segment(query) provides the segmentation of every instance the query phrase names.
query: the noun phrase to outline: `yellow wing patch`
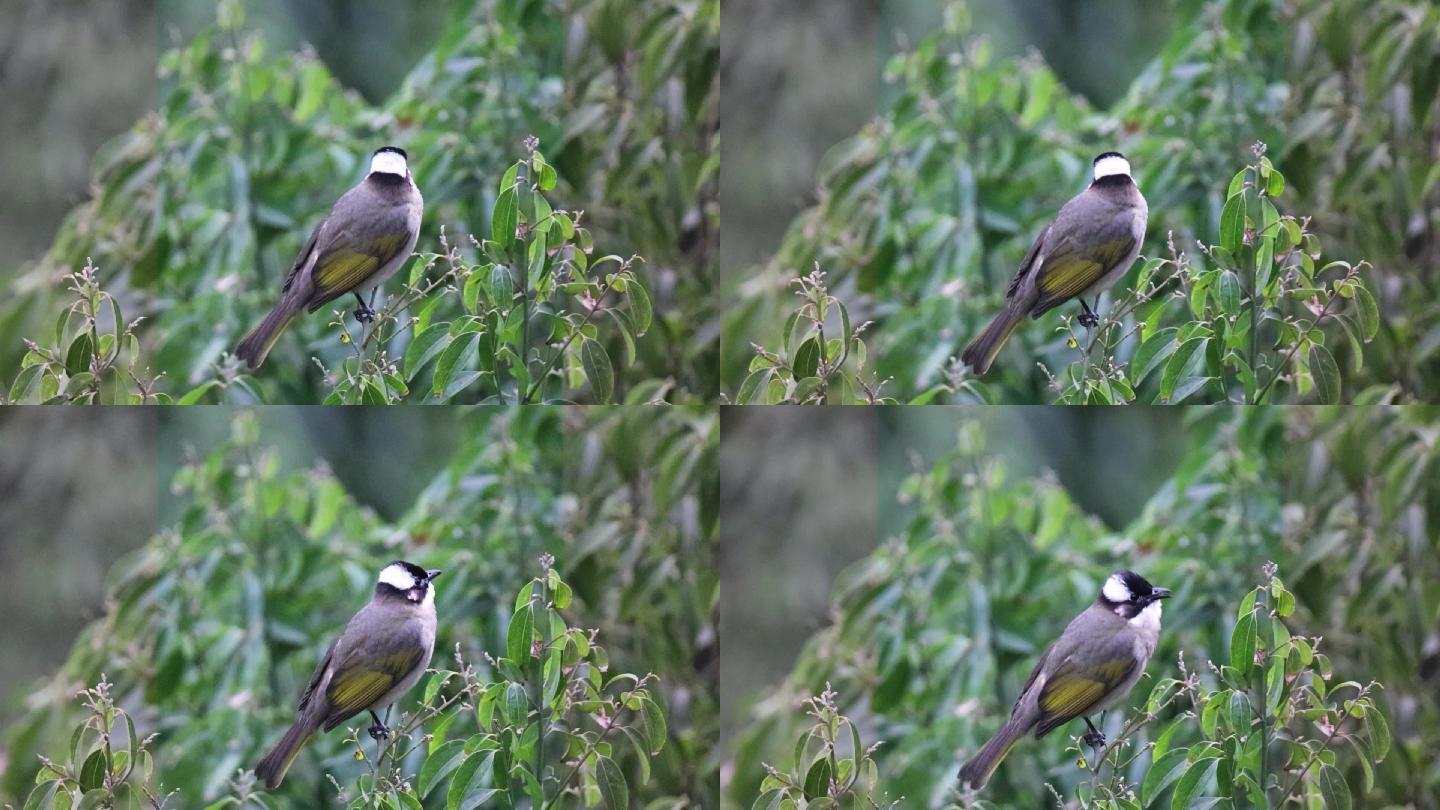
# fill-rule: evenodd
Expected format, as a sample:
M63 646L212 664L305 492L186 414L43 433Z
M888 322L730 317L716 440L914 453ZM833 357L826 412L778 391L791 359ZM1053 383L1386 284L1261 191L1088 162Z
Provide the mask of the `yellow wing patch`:
M365 709L385 694L395 682L395 678L385 671L353 671L336 675L328 692L333 713L345 712L354 713Z
M386 263L392 259L404 243L405 234L374 238L362 243L351 239L343 238L331 243L316 261L312 274L315 290L309 305L310 311L342 295L366 286L366 282Z
M1037 733L1042 734L1088 712L1109 692L1123 681L1135 665L1133 658L1126 658L1082 669L1070 666L1062 666L1044 688L1040 696L1039 704L1044 716Z
M1038 272L1036 284L1041 296L1031 313L1036 316L1064 302L1077 297L1099 280L1122 259L1127 256L1135 241L1127 238L1103 243L1083 255L1075 253L1066 253L1048 259Z
M419 664L420 651L390 655L368 663L362 669L359 665L337 673L333 676L326 693L330 710L325 722L325 730L330 730L354 715L369 708L415 667Z
M1104 268L1099 262L1081 257L1070 255L1045 264L1037 280L1037 286L1041 294L1041 306L1050 301L1058 303L1075 297L1097 281L1103 276Z

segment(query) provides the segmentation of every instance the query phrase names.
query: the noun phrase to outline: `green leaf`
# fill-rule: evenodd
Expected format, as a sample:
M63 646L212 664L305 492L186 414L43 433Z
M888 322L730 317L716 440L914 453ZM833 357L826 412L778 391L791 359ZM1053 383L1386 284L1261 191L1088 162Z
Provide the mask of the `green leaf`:
M502 248L507 250L515 244L515 233L518 222L518 208L515 188L507 188L498 195L492 215L491 239L498 243Z
M444 398L452 376L455 372L462 358L473 349L478 339L478 333L470 333L449 342L440 353L435 372L432 381L432 395L437 398Z
M1285 188L1285 178L1280 172L1272 169L1268 175L1266 186L1266 195L1272 198L1280 196L1283 192Z
M811 336L801 344L795 355L792 366L794 376L798 379L817 376L819 364L819 348L818 341L815 336Z
M811 799L827 796L834 775L833 766L828 756L822 752L811 764L806 773L803 788L806 797Z
M448 323L437 323L430 326L412 339L406 350L403 367L404 378L408 382L413 382L418 372L447 347L451 341Z
M1283 696L1285 683L1284 677L1285 669L1283 658L1275 658L1270 664L1266 676L1266 701L1267 713L1272 715L1277 712Z
M453 740L444 744L428 756L421 768L418 779L417 790L422 798L428 796L430 792L461 765L464 760L464 740Z
M1175 349L1179 349L1179 343L1174 339L1179 330L1172 326L1168 326L1147 337L1130 359L1130 385L1138 387L1168 357L1175 354Z
M748 404L758 404L759 398L767 389L774 372L774 367L766 367L756 370L747 376L736 395L736 403L741 405Z
M597 783L605 807L611 810L626 810L630 807L629 800L628 786L620 768L609 756L597 756L595 769Z
M1330 351L1322 344L1312 343L1309 350L1309 367L1321 404L1334 404L1340 402L1341 390L1339 369Z
M1243 246L1245 225L1245 195L1239 194L1229 198L1223 207L1220 222L1220 242L1221 246L1232 253L1238 253Z
M1222 271L1219 277L1218 298L1221 309L1226 315L1233 315L1239 312L1241 292L1241 286L1238 276L1234 271L1227 269Z
M1160 398L1161 402L1179 402L1206 382L1203 372L1208 337L1192 337L1184 342L1169 359L1165 366L1161 381Z
M1242 191L1249 172L1249 168L1244 168L1237 172L1233 177L1227 189L1226 198L1232 198Z
M1327 810L1350 810L1352 803L1350 789L1344 775L1334 766L1321 763L1317 779Z
M1243 616L1238 620L1232 633L1230 651L1230 665L1237 671L1241 678L1247 679L1253 667L1256 647L1256 629L1255 618L1253 614L1248 614Z
M637 279L631 279L626 294L632 316L634 332L636 337L644 336L648 331L651 325L653 317L651 301L648 292L642 283Z
M459 810L463 805L470 784L483 764L489 763L493 758L493 751L489 751L464 757L462 749L462 760L453 771L453 777L446 795L445 810ZM433 781L429 787L435 786Z
M91 359L94 355L94 346L89 332L81 332L72 341L67 351L65 367L68 374L75 375L88 370L90 366Z
M193 388L177 400L177 404L182 405L190 405L197 404L204 396L208 392L216 387L220 384L218 380L209 380Z
M658 704L648 696L641 699L641 718L643 723L650 754L658 754L664 747L668 739L668 731L665 717Z
M105 752L103 748L97 748L88 755L81 768L79 776L79 784L82 791L89 791L103 786L109 765Z
M485 273L477 271L469 274L462 289L462 304L466 312L473 315L477 313L480 293L483 287L488 280Z
M1142 799L1148 805L1152 804L1161 793L1181 778L1184 773L1188 751L1182 748L1168 751L1152 764L1146 773L1141 792Z
M556 170L541 157L537 154L533 161L536 165L536 170L539 176L539 180L538 184L541 191L546 191L552 190L555 186L557 181L557 175Z
M1192 800L1198 798L1212 778L1217 765L1217 759L1209 758L1194 762L1178 780L1172 795L1171 810L1189 810L1197 803Z
M516 610L512 615L507 633L507 656L513 661L521 665L530 660L534 629L534 619L531 605L527 603Z
M1375 762L1383 761L1388 754L1391 744L1391 736L1387 721L1382 710L1377 706L1376 710L1368 714L1366 719L1367 727L1375 754Z
M610 402L613 396L614 374L609 356L603 345L594 340L584 337L581 348L581 358L583 369L592 389L597 403Z
M1360 283L1355 286L1355 299L1358 318L1362 333L1366 342L1372 340L1378 332L1379 326L1378 308L1372 294L1364 284Z

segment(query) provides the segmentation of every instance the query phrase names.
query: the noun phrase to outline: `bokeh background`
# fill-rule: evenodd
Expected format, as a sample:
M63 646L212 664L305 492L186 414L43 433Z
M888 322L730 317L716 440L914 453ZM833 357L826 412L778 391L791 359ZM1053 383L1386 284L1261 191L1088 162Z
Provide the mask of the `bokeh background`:
M61 409L0 409L0 559L0 641L0 728L8 727L21 712L34 681L62 664L79 629L104 613L104 580L114 562L135 549L158 530L156 476L156 412L109 410L83 420ZM4 754L0 751L0 771L4 771Z
M6 27L0 42L0 104L12 112L0 124L0 184L17 192L0 197L0 277L11 277L23 263L38 259L50 245L66 212L86 197L93 155L104 142L126 130L154 106L158 97L156 66L160 51L188 39L214 18L214 4L184 0L81 0L56 4L42 0L12 0L6 4ZM365 0L252 0L254 23L274 49L313 48L342 85L353 88L373 103L383 100L439 35L446 13L446 3L399 4Z

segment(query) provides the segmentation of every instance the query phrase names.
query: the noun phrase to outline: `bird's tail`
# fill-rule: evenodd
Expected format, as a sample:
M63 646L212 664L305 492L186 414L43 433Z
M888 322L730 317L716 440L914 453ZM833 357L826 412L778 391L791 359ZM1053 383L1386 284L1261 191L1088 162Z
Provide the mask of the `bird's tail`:
M966 346L962 354L962 362L972 368L978 376L988 372L994 360L1008 338L1026 314L1026 310L1012 301L981 333Z
M272 790L278 788L294 759L315 731L315 724L307 718L303 717L296 721L270 752L257 764L255 771L258 778L264 781L267 789Z
M1030 724L1023 719L1012 717L1005 725L1001 727L979 751L961 767L958 777L960 783L978 789L985 785L995 770L1019 739L1028 731Z
M279 336L294 318L299 314L301 306L287 298L282 298L264 319L242 339L235 351L236 356L245 361L252 370L258 368L263 362Z

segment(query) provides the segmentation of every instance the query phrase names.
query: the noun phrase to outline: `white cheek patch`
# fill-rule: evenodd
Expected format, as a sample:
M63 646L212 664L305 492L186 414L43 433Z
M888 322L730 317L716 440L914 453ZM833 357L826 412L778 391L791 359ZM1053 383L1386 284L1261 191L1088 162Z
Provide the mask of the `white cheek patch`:
M1124 157L1110 156L1101 159L1094 164L1094 179L1098 180L1103 177L1123 174L1127 176L1131 174L1130 164Z
M389 585L399 590L405 591L415 587L417 581L403 566L392 564L381 570L379 577L379 582Z
M403 175L407 174L407 163L405 158L397 152L384 151L377 153L373 156L370 171L375 172Z
M1162 606L1158 600L1147 605L1135 616L1127 621L1131 626L1142 629L1147 629L1159 632Z
M1111 575L1106 581L1102 589L1102 593L1107 600L1113 603L1121 603L1128 602L1131 598L1131 593L1121 577L1118 575Z

